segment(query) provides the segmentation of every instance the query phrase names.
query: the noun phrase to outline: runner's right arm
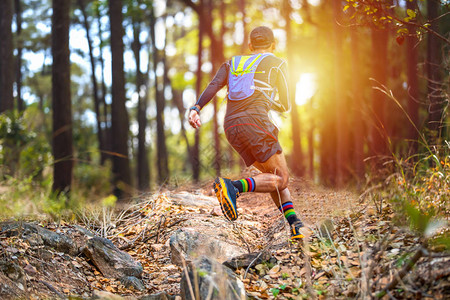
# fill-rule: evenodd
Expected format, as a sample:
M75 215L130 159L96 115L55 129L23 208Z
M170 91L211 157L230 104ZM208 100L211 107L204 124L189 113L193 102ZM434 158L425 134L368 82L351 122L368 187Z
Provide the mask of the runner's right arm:
M213 79L206 88L201 95L195 104L193 108L196 108L190 110L188 120L191 126L196 129L201 127L201 122L199 112L216 94L219 90L227 84L227 80L229 68L229 64L224 63L220 68Z
M227 63L223 63L222 65L211 82L209 83L207 87L200 96L195 105L198 105L201 109L215 96L218 91L224 87L227 83L229 68L229 64Z

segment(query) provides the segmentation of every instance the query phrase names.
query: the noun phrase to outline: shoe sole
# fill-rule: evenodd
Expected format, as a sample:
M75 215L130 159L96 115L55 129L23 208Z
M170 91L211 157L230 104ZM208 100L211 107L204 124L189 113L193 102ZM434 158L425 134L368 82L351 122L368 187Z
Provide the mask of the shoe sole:
M304 239L304 235L300 234L293 236L291 236L291 240L302 240Z
M214 184L214 191L215 189L216 197L218 198L221 209L224 215L228 220L233 221L237 219L237 212L233 204L224 180L221 178L216 178Z

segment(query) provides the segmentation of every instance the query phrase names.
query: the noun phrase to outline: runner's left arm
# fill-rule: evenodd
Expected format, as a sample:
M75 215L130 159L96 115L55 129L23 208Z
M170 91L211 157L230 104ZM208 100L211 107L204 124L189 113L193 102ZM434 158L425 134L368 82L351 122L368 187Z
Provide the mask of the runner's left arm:
M211 82L209 83L207 87L200 96L195 105L198 105L201 109L215 96L218 91L224 87L227 83L229 67L227 63L223 63L222 65Z

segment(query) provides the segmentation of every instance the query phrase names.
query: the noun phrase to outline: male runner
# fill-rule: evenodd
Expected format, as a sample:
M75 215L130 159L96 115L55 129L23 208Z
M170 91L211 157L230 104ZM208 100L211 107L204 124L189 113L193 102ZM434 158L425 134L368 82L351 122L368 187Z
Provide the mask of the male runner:
M234 181L226 178L216 178L213 186L225 217L233 222L238 216L236 200L240 193L247 192L259 192L270 193L274 203L284 215L291 227L291 239L300 239L304 237L299 230L303 225L295 213L288 188L289 174L285 158L278 140L278 128L271 123L268 113L271 108L281 112L290 111L286 66L285 62L272 54L275 47L275 40L271 28L261 26L251 30L249 46L252 56L236 56L222 65L213 79L204 91L194 106L190 108L189 122L192 127L198 129L201 125L199 112L215 95L226 84L228 89L227 100L227 109L224 124L225 133L228 141L244 160L247 166L253 165L262 172L252 178L246 178ZM274 101L274 95L279 92L279 101Z

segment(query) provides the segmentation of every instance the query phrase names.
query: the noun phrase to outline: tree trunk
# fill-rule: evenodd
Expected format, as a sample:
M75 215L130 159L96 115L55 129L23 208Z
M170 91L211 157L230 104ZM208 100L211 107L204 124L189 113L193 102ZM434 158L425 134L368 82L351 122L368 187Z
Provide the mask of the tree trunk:
M99 150L101 157L100 162L102 166L106 159L104 136L101 124L102 115L100 111L100 101L97 81L95 73L96 64L95 59L93 52L93 48L90 33L90 25L88 21L84 0L78 0L78 4L82 13L83 17L83 24L85 28L88 45L91 69L91 78L93 90L94 109L96 114L97 136L98 141L99 145Z
M222 37L218 40L214 34L213 27L212 12L214 8L214 4L212 0L208 0L208 7L209 13L203 15L207 21L206 29L207 28L208 35L211 41L210 46L211 60L213 67L211 73L213 77L219 68L221 63L224 62ZM212 100L213 108L213 136L215 152L214 162L213 164L216 172L216 176L220 176L221 172L221 149L219 132L218 111L218 100L216 95Z
M201 68L202 64L203 46L203 36L204 32L203 25L203 14L202 11L199 15L199 32L198 43L197 60L196 83L196 94L197 100L200 96L201 92L201 86L203 75ZM193 178L195 182L199 182L200 172L200 158L199 154L200 140L200 128L195 131L195 139L194 146L192 151L193 161ZM200 0L200 7L202 7L204 1Z
M386 99L384 94L377 90L374 90L372 96L372 100L373 120L371 130L371 135L370 148L371 156L376 156L375 160L376 166L382 156L387 154L387 140L385 124L385 106L384 102ZM387 57L388 33L387 29L372 29L372 68L373 77L378 83L372 83L377 85L381 84L386 85L387 81L387 68L388 64Z
M432 34L428 34L427 41L427 54L426 69L428 82L427 87L428 89L429 107L428 126L431 132L430 142L432 145L441 143L440 138L442 134L443 127L442 126L445 99L443 96L443 90L442 75L440 70L442 57L441 40L436 36ZM440 2L436 0L428 0L427 3L428 20L434 20L439 17ZM430 23L430 29L436 32L439 32L439 21L437 20Z
M358 185L362 181L364 174L364 153L363 149L364 145L362 113L362 101L364 101L361 76L361 65L359 53L359 37L357 29L350 29L352 56L351 62L352 74L353 74L352 79L353 83L352 88L353 93L352 97L354 101L353 122L353 159L355 179Z
M106 100L107 90L104 78L104 71L105 69L103 55L104 42L102 36L103 33L101 25L102 26L100 19L101 19L101 15L99 7L97 5L96 10L97 24L98 28L99 50L100 53L98 58L100 62L101 72L101 92L100 101L103 107L101 120L104 124L103 133L103 137L105 153L104 158L106 160L111 158L110 154L112 150L111 129L108 112L108 105L106 104Z
M244 53L247 51L248 47L248 34L247 30L246 13L246 1L244 0L239 0L239 8L242 15L243 36L243 42L241 46L241 52Z
M146 146L146 135L147 119L146 115L147 107L147 99L141 96L143 90L147 90L145 85L143 75L140 68L141 61L140 60L140 54L142 46L139 38L141 31L141 20L139 16L134 16L133 25L133 29L134 39L132 47L134 53L136 65L136 92L138 95L138 109L137 116L139 129L138 134L138 143L137 166L137 178L139 191L148 191L150 187L150 177L148 157ZM145 91L144 95L148 95Z
M0 75L0 113L14 108L13 93L13 69L14 71L13 63L14 59L13 54L12 28L11 28L13 13L13 0L2 0L0 3Z
M159 61L158 49L156 48L155 39L155 25L156 21L154 13L154 9L153 6L151 10L150 21L150 28L152 41L153 63L153 69L155 76L155 84L156 106L157 113L156 117L157 127L157 158L158 180L159 184L161 184L168 180L169 174L166 143L164 123L164 110L165 106L164 91L159 89L158 79L156 75L157 66Z
M22 29L22 7L21 0L15 0L16 22L17 49L16 66L16 80L17 102L17 106L19 111L24 111L25 107L24 102L22 98L22 61L23 47L23 43L21 35Z
M309 169L308 167L309 174L309 178L314 181L314 130L316 125L315 124L315 118L312 117L312 113L314 109L313 106L313 102L314 98L311 98L309 102L309 111L311 115L310 119L309 129L307 139L308 137L308 153L309 159L308 157L309 163Z
M301 145L300 132L300 126L298 110L295 100L295 80L292 75L295 73L294 58L294 52L292 40L291 23L290 15L292 10L289 0L283 0L284 14L284 18L286 22L285 28L286 36L286 44L288 65L289 75L288 81L289 91L289 95L292 109L291 110L291 119L292 133L293 149L290 170L297 176L304 176L303 157L303 153Z
M347 107L345 104L344 94L342 89L344 88L342 69L341 67L343 59L342 49L343 45L342 41L343 37L341 27L338 23L340 19L342 9L339 1L333 1L334 31L334 72L335 76L334 81L334 91L336 107L335 113L336 115L336 125L335 129L336 137L336 152L335 156L336 162L336 183L339 188L347 181L348 155L348 151L347 147L348 143L348 134L346 123L346 113Z
M127 110L125 104L125 80L124 73L123 50L124 52L123 37L124 33L122 21L122 9L123 5L121 0L109 0L110 18L112 68L112 94L111 117L111 130L113 135L112 140L113 164L113 179L115 195L120 199L122 199L130 194L131 179L128 150L128 140L129 122Z
M53 153L54 159L53 182L53 191L59 193L63 192L69 194L72 180L73 159L72 116L70 83L70 49L69 51L70 2L65 0L53 0L52 31L52 54L53 58L52 77L52 93L53 125Z
M407 112L413 124L408 124L408 132L407 136L409 141L409 151L408 156L416 154L418 150L418 134L417 130L419 127L419 93L417 69L417 52L418 40L415 34L406 36L406 57L408 96ZM406 1L406 8L414 10L417 8L417 0ZM409 24L408 28L409 32L415 32L415 27Z

